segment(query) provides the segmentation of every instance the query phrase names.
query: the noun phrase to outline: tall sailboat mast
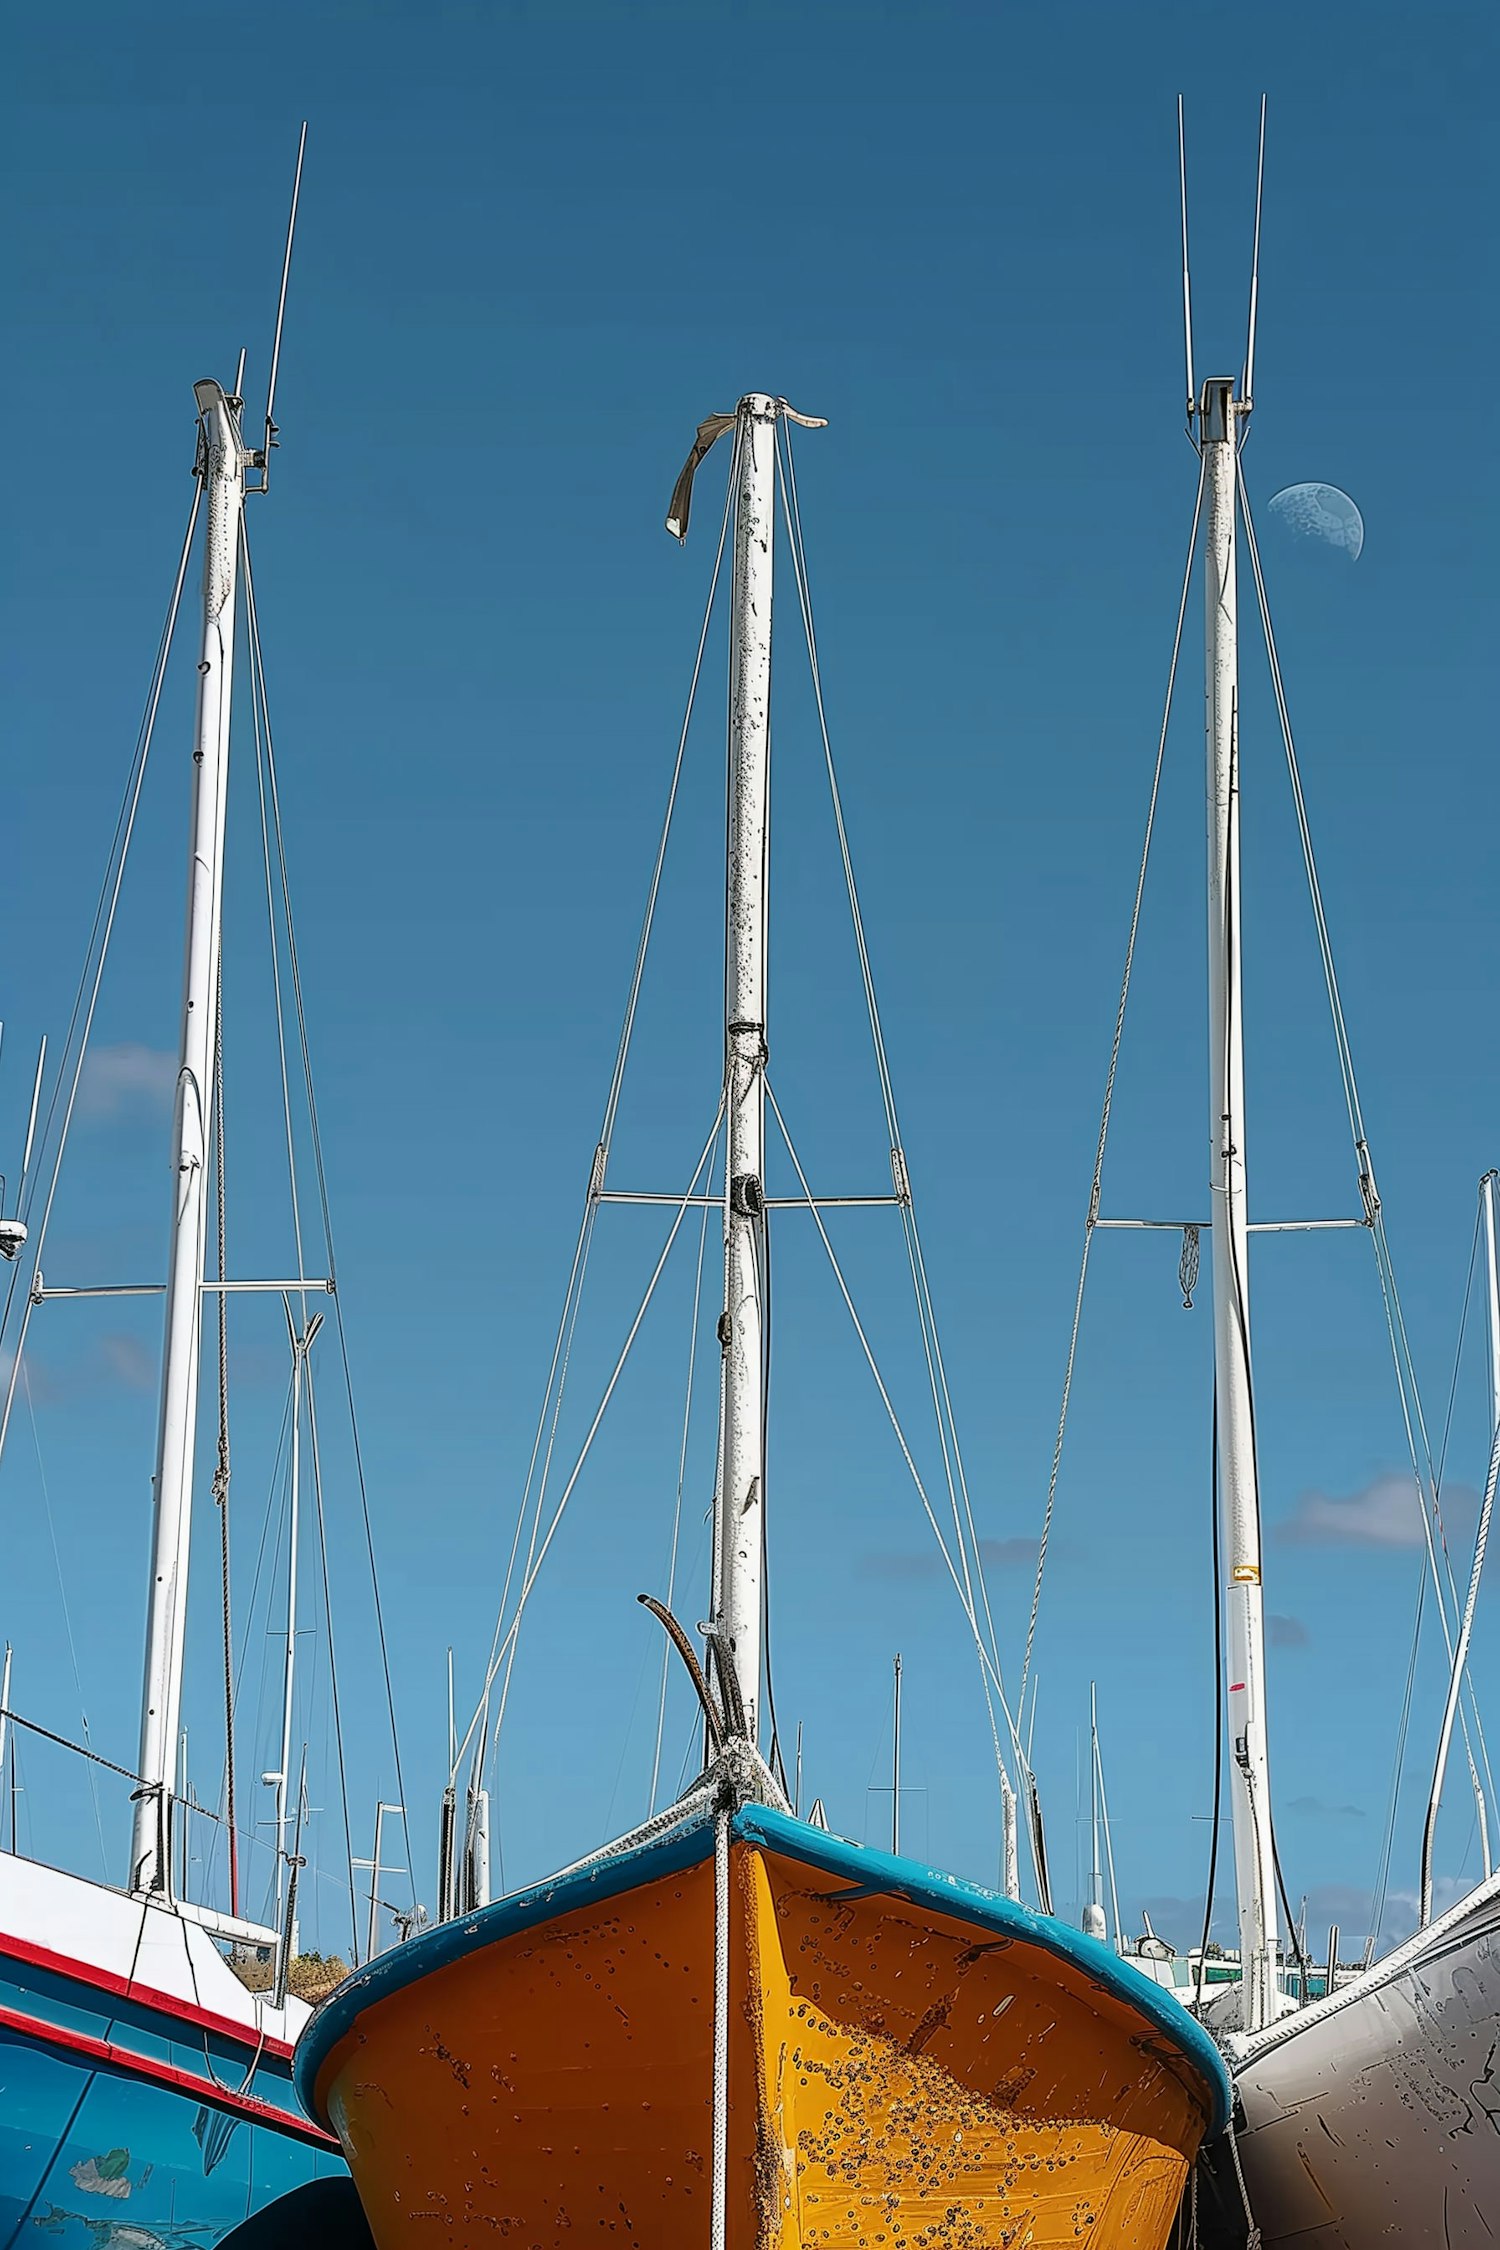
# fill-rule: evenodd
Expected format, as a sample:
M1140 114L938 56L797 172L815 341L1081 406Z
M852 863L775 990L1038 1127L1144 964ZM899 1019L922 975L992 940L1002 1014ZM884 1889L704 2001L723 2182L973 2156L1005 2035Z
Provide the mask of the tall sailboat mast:
M1489 1355L1491 1431L1500 1425L1500 1220L1497 1216L1497 1185L1500 1181L1500 1173L1492 1169L1484 1175L1480 1186L1484 1213L1487 1322Z
M770 667L777 400L751 393L738 406L731 636L729 850L725 998L727 1149L725 1184L725 1296L720 1331L723 1356L722 1445L714 1560L716 1663L733 1669L750 1743L756 1743L761 1659L764 1450L764 1150Z
M135 1802L130 1887L146 1893L170 1890L170 1814L181 1695L201 1333L201 1298L208 1203L210 1113L218 990L226 795L238 556L246 461L238 424L238 407L213 380L195 384L201 432L198 471L205 483L207 503L182 1010L174 1123L174 1177L154 1501L154 1533L138 1771L143 1786Z
M1231 1786L1242 1972L1240 2029L1258 2029L1275 2015L1277 1930L1266 1718L1259 1500L1250 1348L1241 962L1237 609L1236 605L1237 427L1249 404L1235 398L1232 378L1206 381L1198 403L1207 508L1205 571L1207 803L1212 1282L1229 1726L1232 1761Z

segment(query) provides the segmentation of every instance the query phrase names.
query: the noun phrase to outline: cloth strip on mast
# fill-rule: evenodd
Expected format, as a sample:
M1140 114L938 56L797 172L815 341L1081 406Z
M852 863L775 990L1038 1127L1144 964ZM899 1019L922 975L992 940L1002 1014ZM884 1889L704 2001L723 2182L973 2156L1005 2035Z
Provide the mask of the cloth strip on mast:
M737 414L716 413L708 416L698 425L695 440L674 486L665 521L665 529L681 543L685 544L688 529L693 485L697 470L718 438L735 425ZM806 428L827 427L826 418L808 416L791 409L784 399L774 402L781 416Z

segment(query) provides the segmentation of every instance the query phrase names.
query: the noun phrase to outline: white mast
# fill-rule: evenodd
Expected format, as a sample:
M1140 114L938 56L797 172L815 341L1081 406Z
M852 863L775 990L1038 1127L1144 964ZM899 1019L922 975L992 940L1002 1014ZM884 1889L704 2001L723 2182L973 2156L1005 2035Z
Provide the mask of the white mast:
M720 1332L723 1352L723 1444L715 1533L715 1647L719 1667L732 1666L751 1744L756 1743L760 1676L764 1409L763 1324L765 1011L771 622L777 400L752 393L739 403L731 639L729 857L726 950L726 1063L725 1300Z
M1208 510L1206 545L1206 700L1212 1279L1230 1744L1233 1754L1231 1785L1241 1952L1240 2029L1258 2029L1275 2015L1277 1926L1267 1747L1259 1501L1250 1357L1239 859L1239 768L1236 583L1237 420L1249 408L1234 399L1232 378L1207 381L1198 406Z
M138 1769L142 1785L134 1815L130 1880L133 1890L166 1893L170 1887L170 1809L181 1694L199 1367L214 1031L218 989L225 809L238 553L246 465L235 412L217 381L195 384L201 431L198 471L207 487L202 633L195 731L184 982L175 1113L175 1163L154 1497L154 1536Z
M1497 1244L1497 1222L1496 1191L1500 1175L1492 1168L1480 1182L1485 1218L1488 1339L1490 1364L1490 1402L1491 1432L1500 1424L1500 1248Z
M892 1837L891 1848L893 1856L900 1856L901 1735L901 1707L902 1659L898 1652L894 1658L893 1745L892 1774Z

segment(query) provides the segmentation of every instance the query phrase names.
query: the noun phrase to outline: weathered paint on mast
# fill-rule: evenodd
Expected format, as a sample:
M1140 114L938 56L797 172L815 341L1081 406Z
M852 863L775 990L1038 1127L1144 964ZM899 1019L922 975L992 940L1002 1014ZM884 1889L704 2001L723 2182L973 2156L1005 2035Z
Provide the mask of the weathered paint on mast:
M164 1892L170 1888L170 1808L182 1680L200 1350L214 1032L218 991L225 813L239 536L246 462L235 413L218 382L196 383L207 507L182 1009L174 1122L174 1179L154 1497L154 1533L138 1771L143 1787L135 1805L130 1881L137 1890Z
M739 403L731 637L729 854L726 953L726 1067L725 1299L721 1332L724 1380L722 1464L716 1523L717 1646L721 1662L733 1667L751 1741L756 1741L760 1670L764 1411L763 1328L765 1025L771 622L777 401L752 393Z
M1241 971L1236 542L1236 424L1246 408L1234 399L1232 379L1210 379L1202 389L1199 423L1208 507L1205 566L1207 803L1212 1277L1231 1773L1241 1960L1241 2029L1258 2029L1276 2013L1275 1967L1277 1935L1266 1719L1260 1516L1250 1353L1246 1150Z

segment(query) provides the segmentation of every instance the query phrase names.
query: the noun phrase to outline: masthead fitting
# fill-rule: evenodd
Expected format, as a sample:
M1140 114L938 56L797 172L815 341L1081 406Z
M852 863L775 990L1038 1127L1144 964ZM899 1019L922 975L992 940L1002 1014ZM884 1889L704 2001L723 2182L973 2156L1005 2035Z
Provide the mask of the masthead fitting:
M1234 397L1235 379L1230 376L1205 380L1199 399L1198 408L1201 441L1205 443L1228 441L1233 438L1235 417L1247 411L1246 405Z

